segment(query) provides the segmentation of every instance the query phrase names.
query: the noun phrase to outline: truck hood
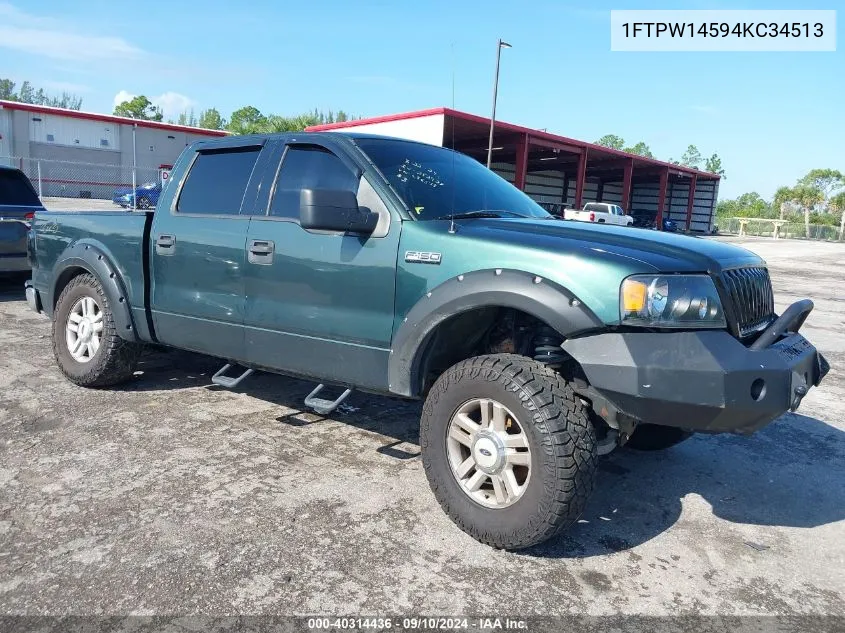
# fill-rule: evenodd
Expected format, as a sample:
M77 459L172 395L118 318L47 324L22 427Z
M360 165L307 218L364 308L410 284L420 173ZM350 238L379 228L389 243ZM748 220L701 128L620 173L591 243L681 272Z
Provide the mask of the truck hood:
M746 249L714 240L643 229L552 219L503 218L499 219L474 219L457 221L459 235L465 238L522 245L528 248L546 250L559 254L567 253L589 258L591 254L612 255L637 262L644 267L643 272L707 272L718 274L725 268L766 265L763 259Z

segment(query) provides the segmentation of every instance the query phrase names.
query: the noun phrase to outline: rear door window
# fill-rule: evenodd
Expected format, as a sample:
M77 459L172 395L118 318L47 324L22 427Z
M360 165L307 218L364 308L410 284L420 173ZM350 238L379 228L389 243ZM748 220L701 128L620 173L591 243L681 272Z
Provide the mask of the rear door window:
M239 215L246 188L261 149L260 147L239 147L199 152L191 167L180 193L176 208L177 212L191 214Z
M274 192L269 211L269 216L299 220L300 191L304 189L324 189L336 191L350 191L357 194L360 177L350 169L340 158L324 147L312 145L289 146L283 158L277 178Z
M16 170L0 169L0 205L31 206L42 206L36 193L25 175L21 172Z

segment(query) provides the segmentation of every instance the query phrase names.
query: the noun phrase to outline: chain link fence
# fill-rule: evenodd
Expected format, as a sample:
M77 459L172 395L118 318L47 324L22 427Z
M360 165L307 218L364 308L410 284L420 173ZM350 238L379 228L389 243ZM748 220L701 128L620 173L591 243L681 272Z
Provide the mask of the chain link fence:
M779 238L797 238L828 241L843 241L843 234L839 226L814 224L809 224L809 233L803 221L785 223L780 227ZM746 221L745 235L761 237L774 237L774 226L771 221L763 219L757 220L750 219ZM739 235L741 223L739 218L716 218L718 233Z
M41 198L62 198L112 200L117 203L128 201L124 196L130 195L129 202L131 207L131 194L134 186L138 189L139 207L144 201L144 185L160 185L160 173L158 169L137 167L129 165L104 164L33 158L11 157L0 157L0 164L19 168L27 175Z

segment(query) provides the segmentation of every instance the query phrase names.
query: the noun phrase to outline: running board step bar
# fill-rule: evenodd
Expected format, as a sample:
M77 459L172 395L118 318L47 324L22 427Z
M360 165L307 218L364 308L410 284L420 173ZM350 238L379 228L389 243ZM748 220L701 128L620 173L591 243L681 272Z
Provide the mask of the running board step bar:
M228 389L234 388L251 375L255 371L252 369L247 369L240 375L236 377L226 376L226 372L230 370L233 366L232 364L226 364L212 376L212 383Z
M324 388L325 384L319 384L304 400L305 406L312 409L317 413L321 415L326 415L333 412L350 394L353 390L348 388L339 396L333 401L323 398L316 397Z

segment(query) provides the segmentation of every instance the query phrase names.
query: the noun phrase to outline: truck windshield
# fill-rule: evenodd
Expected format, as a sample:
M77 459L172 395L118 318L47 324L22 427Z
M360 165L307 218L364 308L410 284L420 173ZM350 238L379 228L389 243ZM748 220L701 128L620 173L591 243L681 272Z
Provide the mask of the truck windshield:
M396 139L359 138L354 141L365 152L384 175L418 220L447 219L451 216L461 217L524 217L547 218L551 215L526 195L470 157L447 149Z

